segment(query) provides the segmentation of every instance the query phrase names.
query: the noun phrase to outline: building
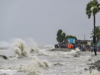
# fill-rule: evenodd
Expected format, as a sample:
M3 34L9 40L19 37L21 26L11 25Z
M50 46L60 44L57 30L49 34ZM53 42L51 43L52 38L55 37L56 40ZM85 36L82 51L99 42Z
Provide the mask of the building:
M84 45L93 45L93 40L76 40L76 43Z

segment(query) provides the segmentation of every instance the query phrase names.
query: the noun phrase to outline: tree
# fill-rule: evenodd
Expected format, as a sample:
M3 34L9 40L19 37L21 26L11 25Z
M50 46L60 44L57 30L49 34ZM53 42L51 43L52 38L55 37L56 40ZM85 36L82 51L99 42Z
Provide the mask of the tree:
M97 25L97 27L95 27L95 34L97 35L95 35L97 39L96 42L97 40L97 44L100 40L100 29ZM94 29L92 29L92 31L91 36L92 34L91 39L94 35Z
M100 5L97 0L92 0L94 1L91 1L87 4L86 9L86 13L89 19L91 16L91 14L93 14L94 20L94 32L93 43L96 44L95 29L95 16L100 10ZM95 45L94 48L95 55L97 55L96 52Z
M62 31L60 28L57 33L57 37L56 40L60 43L64 41L66 34L63 32Z
M68 35L67 34L66 39L71 38L75 38L75 40L77 40L76 36Z

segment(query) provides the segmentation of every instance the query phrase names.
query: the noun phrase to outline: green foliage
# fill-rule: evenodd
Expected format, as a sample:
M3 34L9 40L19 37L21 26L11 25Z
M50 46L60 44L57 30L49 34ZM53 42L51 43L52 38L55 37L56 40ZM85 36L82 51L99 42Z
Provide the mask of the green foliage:
M60 43L64 41L66 34L63 32L62 31L60 28L57 33L57 37L56 40Z
M75 38L75 40L77 40L76 36L68 35L67 34L66 39L71 38Z
M75 38L75 40L77 40L76 36L68 35L66 37L66 35L60 28L57 33L57 36L56 40L60 43L65 41L69 38Z
M97 43L99 41L100 37L100 28L99 27L95 27L95 32L97 40ZM91 36L92 34L91 39L94 35L94 29L92 29L92 31Z
M99 5L100 7L100 5L97 0L92 0L94 1L90 1L87 5L86 10L86 14L88 15L88 19L89 17L90 19L92 12L94 16L98 11L99 13L100 9Z

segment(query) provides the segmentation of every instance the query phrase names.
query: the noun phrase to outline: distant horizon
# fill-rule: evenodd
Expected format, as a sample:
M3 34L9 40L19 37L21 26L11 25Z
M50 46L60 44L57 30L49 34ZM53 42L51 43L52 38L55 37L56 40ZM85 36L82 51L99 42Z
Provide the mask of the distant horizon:
M10 40L0 40L0 47L2 47L3 44L5 46L9 45L9 46L14 43L14 41L11 41L11 39ZM49 44L49 43L48 44L39 44L34 40L34 42L33 43L37 44L37 46L42 47L46 46L46 45L54 45L58 43L60 43L56 41L56 43L53 44ZM31 43L30 41L27 40L27 41L25 39L22 39L23 41L25 41L26 44L27 44L27 42ZM91 39L86 39L86 40L92 40L92 38ZM78 40L82 40L82 39L78 39ZM17 37L16 39L18 39ZM83 39L84 40L84 39Z

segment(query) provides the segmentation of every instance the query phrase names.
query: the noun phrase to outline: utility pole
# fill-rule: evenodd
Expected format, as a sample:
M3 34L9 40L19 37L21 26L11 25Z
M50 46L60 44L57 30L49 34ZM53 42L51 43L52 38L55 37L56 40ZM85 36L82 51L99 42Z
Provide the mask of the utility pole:
M85 35L84 36L84 40L86 40Z

